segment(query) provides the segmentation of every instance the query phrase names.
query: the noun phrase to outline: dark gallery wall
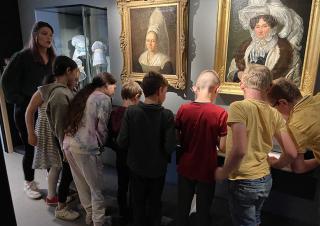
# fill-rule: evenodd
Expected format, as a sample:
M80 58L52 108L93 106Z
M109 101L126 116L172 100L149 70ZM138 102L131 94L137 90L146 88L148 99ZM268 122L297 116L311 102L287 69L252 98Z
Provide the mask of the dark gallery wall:
M6 58L10 58L13 53L22 48L22 40L20 22L18 3L18 0L13 0L9 1L4 1L2 4L2 9L6 9L1 13L0 18L0 22L2 31L3 31L0 37L0 52L1 66L4 64L4 59ZM1 72L3 67L2 67L1 68Z
M22 39L20 21L18 4L18 0L13 0L9 1L2 1L2 9L6 9L0 14L0 23L2 31L0 38L0 74L2 73L5 63L5 59L10 58L12 54L22 48ZM11 226L15 226L17 225L11 196L10 189L4 157L4 152L3 147L5 147L5 143L3 139L1 139L2 144L0 149L0 186L2 195L1 196L0 209L5 213L1 215L1 222L6 222L6 225ZM2 116L0 113L1 132L1 136L4 137L2 120ZM6 108L12 112L13 107L8 105ZM13 122L12 117L10 122Z

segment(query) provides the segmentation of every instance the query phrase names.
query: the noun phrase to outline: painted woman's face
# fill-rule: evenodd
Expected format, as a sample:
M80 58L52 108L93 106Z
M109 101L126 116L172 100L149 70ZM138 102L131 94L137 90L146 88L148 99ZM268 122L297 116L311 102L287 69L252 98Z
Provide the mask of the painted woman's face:
M256 37L258 37L260 39L266 38L269 33L271 29L271 28L268 23L261 18L260 18L258 22L255 26L254 29L254 33L255 31Z
M50 28L46 27L43 27L39 29L37 36L37 43L39 47L46 48L50 48L52 44L53 34Z
M146 48L147 48L149 52L155 52L153 53L157 52L158 43L157 42L157 37L156 33L151 31L152 32L148 32L146 36Z

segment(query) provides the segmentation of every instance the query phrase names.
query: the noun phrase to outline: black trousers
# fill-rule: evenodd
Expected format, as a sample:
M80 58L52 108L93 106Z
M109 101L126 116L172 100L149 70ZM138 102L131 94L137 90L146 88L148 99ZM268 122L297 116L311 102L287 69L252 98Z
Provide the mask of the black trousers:
M65 203L69 194L69 187L71 183L73 180L73 178L69 164L67 161L62 161L62 166L60 182L58 189L58 201L61 203ZM59 146L59 150L62 150L59 143L58 139L56 137L55 141L57 145L58 148ZM62 151L60 151L61 159L63 159L63 155Z
M127 165L126 160L127 157L126 152L122 151L123 150L118 150L116 153L116 165L118 180L118 184L117 199L119 208L119 212L120 216L124 217L128 220L129 220L131 213L131 205L130 196L129 187L130 171ZM129 197L128 198L128 193L129 193Z
M60 183L58 189L58 201L61 203L65 203L69 194L69 187L73 179L70 167L68 163L68 162L63 161L62 166L61 176Z
M154 178L148 178L135 174L131 172L130 184L132 201L133 215L133 226L161 226L161 215L162 217L161 208L161 198L164 186L165 176Z
M23 158L22 162L23 168L24 177L26 181L33 181L34 179L34 170L32 167L34 155L34 147L28 144L28 135L25 120L25 114L27 106L27 104L23 104L25 105L15 105L14 108L14 119L16 127L19 133L21 139L23 143L25 152Z
M207 226L211 225L210 214L210 209L214 195L215 189L215 182L209 183L201 182L194 180L190 180L184 177L179 174L178 179L178 211L177 226L187 226L189 221L189 215L191 204L194 194L197 194L196 203L196 210L197 208L196 217L196 226Z

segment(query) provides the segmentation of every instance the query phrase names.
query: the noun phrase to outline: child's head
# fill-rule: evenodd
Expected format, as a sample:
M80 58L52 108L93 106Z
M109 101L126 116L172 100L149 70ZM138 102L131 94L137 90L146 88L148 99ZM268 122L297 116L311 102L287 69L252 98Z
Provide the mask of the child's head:
M101 78L103 82L106 87L106 91L105 93L109 96L113 96L115 92L116 86L116 80L110 73L106 72L101 72L95 77L93 79L92 83L96 82L94 81L96 80L100 80Z
M142 90L139 84L136 82L132 80L126 81L123 85L121 92L121 96L123 100L130 100L134 103L137 103L139 100L142 94Z
M71 89L75 88L78 84L79 78L79 72L80 74L77 64L72 59L66 56L62 56L63 55L56 57L56 58L53 64L53 76L57 78L64 76L66 77L67 84L70 89Z
M270 88L272 81L272 76L269 69L266 66L257 64L252 64L245 70L241 78L241 88L245 87L251 89L255 89L261 91L266 91Z
M200 92L202 93L206 93L207 95L211 94L215 94L214 95L209 95L215 97L215 95L216 95L220 84L220 80L218 74L213 70L203 70L199 75L194 86L193 85L193 90L197 96Z
M75 96L71 102L68 111L66 121L66 128L65 132L74 135L76 131L77 131L83 116L88 98L96 90L98 90L109 96L113 96L116 86L116 81L111 74L106 72L102 72L93 78L92 82L88 84L80 90Z
M272 107L274 107L281 113L285 115L288 115L296 103L297 102L302 98L302 95L298 87L290 80L284 78L280 78L273 81L272 85L268 91L267 96L268 101Z
M143 90L144 96L147 98L152 96L156 96L158 97L158 101L159 103L163 103L166 97L167 88L168 86L168 82L164 76L159 73L151 71L147 73L146 73L142 81L141 86Z
M285 99L287 101L291 103L295 103L294 102L302 97L301 93L298 87L290 80L289 80L282 77L281 78L274 80L268 92L267 96L270 103L274 103L281 99Z

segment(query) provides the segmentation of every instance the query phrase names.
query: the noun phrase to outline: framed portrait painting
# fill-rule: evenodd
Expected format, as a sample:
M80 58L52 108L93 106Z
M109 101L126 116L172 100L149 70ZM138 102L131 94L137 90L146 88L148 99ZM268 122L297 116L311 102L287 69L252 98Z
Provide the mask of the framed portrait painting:
M316 79L319 60L320 46L320 11L320 0L224 0L219 0L217 35L215 51L215 58L214 67L220 76L221 82L220 92L228 94L242 94L239 84L243 71L251 64L259 64L264 65L269 68L274 79L281 77L287 78L293 81L299 88L303 95L313 94Z
M117 3L122 19L121 43L120 43L123 54L124 64L121 77L123 82L128 79L133 79L139 81L143 79L144 74L150 71L155 71L164 75L171 86L177 89L184 89L186 84L187 56L186 52L188 11L187 8L187 0L148 0L142 1L118 0Z

